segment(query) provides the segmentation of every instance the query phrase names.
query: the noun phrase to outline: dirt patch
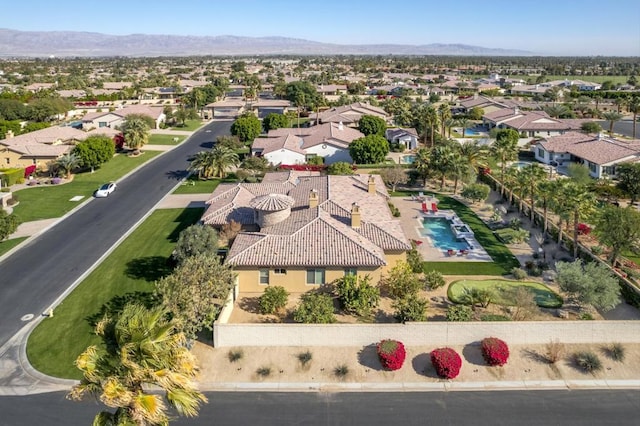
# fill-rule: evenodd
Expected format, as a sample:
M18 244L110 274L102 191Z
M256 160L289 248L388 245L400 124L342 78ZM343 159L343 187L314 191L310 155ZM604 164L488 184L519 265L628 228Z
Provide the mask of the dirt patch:
M200 381L204 383L224 383L279 382L297 383L358 382L378 383L389 382L442 382L431 365L429 353L437 347L427 346L406 347L407 355L403 367L396 371L383 371L375 351L375 342L364 347L266 347L216 348L197 342L193 350L201 366ZM460 375L454 380L458 382L544 380L591 380L595 379L624 380L640 378L640 344L625 344L625 362L618 362L610 359L605 345L564 345L564 357L555 364L548 363L542 355L546 350L545 345L526 345L510 347L511 354L507 364L501 367L488 367L482 358L479 345L475 342L464 346L453 347L462 357L463 363ZM602 370L593 374L585 373L577 367L571 355L580 350L590 350L597 354L603 365ZM313 358L305 365L300 362L297 355L308 350ZM230 350L242 350L243 356L232 363L228 356ZM335 374L335 368L345 365L348 371L344 377ZM264 377L256 372L261 368L270 368L270 373Z

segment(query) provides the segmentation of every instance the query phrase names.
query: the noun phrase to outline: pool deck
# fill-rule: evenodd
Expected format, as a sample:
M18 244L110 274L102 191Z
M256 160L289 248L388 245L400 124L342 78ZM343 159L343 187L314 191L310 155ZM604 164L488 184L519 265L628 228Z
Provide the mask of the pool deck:
M449 217L456 214L451 210L439 210L438 213L423 213L421 210L422 203L407 197L394 197L390 200L401 212L400 221L405 234L411 240L423 242L417 246L417 249L425 261L453 261L458 262L462 261L477 262L492 262L491 258L474 237L464 237L473 247L466 255L462 255L448 256L447 251L433 247L430 238L421 234L423 228L422 217ZM430 204L428 196L426 203Z

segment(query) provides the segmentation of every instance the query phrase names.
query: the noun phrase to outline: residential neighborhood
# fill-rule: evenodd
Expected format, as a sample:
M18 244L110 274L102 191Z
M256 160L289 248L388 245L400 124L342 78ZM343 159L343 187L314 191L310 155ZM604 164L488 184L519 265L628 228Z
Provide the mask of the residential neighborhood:
M106 379L120 382L131 361L120 359L124 347L110 353L114 330L127 328L129 337L169 330L155 349L176 380L161 380L155 370L135 385L188 393L200 405L202 392L228 389L337 391L382 389L480 390L513 384L571 389L618 383L625 389L637 389L640 368L640 141L636 132L640 102L637 60L586 61L579 70L567 59L556 60L572 72L552 74L560 65L496 57L490 61L458 56L446 63L431 57L393 57L377 62L368 57L273 57L127 58L128 72L104 58L0 60L0 277L7 286L5 345L27 372L3 371L2 387L19 386L11 374L66 391L73 401L101 391ZM116 398L105 405L135 411L135 407ZM33 313L16 316L28 303ZM31 286L24 295L16 285ZM148 361L136 358L136 369Z

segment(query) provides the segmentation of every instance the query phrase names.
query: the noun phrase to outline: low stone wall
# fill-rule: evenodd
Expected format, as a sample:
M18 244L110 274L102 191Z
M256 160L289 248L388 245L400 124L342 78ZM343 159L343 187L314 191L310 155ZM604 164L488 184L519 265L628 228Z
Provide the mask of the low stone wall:
M536 344L545 344L556 339L565 344L580 343L640 343L640 321L554 321L550 322L454 322L390 324L224 324L217 321L214 325L214 346L219 347L253 346L363 346L389 338L400 340L406 345L421 346L429 345L438 346L456 346L470 344L491 336L501 338L511 345Z

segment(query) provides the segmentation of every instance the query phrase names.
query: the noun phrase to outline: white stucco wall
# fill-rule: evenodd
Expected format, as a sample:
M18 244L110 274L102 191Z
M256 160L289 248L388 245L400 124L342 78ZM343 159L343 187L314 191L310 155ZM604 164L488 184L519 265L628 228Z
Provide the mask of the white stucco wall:
M274 165L282 164L289 165L297 164L301 164L305 163L305 155L301 154L285 149L282 149L276 151L270 152L264 155L267 160Z
M351 163L352 159L350 156L348 149L344 149L327 143L328 144L321 144L310 147L305 151L309 154L315 154L324 158L325 160L325 164L331 164L337 162L346 162Z

